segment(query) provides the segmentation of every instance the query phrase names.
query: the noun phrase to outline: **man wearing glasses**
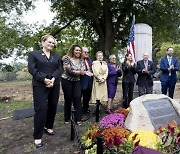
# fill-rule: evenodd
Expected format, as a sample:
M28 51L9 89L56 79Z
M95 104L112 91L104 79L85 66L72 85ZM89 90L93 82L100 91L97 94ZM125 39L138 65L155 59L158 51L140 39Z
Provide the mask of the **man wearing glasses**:
M160 70L162 71L161 80L161 88L162 94L167 94L167 90L168 92L168 96L171 98L173 98L175 86L177 81L177 76L176 72L177 72L179 67L178 66L178 62L177 58L173 57L173 49L174 48L171 47L167 48L167 50L166 54L168 54L163 58L161 59L160 66Z

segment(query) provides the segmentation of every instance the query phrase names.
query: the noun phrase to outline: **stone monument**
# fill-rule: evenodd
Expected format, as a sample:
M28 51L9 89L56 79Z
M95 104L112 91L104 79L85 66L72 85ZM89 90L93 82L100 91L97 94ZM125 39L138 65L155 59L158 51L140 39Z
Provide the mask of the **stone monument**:
M138 23L140 24L135 24L135 47L136 57L136 61L141 60L143 57L143 55L145 52L149 54L149 60L152 60L152 28L148 25L144 23ZM162 93L161 92L161 85L160 81L154 81L153 92L153 93L158 94ZM139 96L138 93L138 88L135 84L134 93L134 98L138 97Z
M152 60L152 29L149 25L142 23L138 23L140 24L135 24L135 45L136 57L136 61L141 60L144 52L148 53L149 55L149 59Z
M165 95L161 94L148 94L139 97L130 102L130 111L126 119L125 124L125 128L126 128L132 131L142 130L148 130L153 131L159 128L159 126L163 126L162 127L166 126L167 123L171 123L172 121L173 120L177 122L179 125L180 121L180 103L172 99Z

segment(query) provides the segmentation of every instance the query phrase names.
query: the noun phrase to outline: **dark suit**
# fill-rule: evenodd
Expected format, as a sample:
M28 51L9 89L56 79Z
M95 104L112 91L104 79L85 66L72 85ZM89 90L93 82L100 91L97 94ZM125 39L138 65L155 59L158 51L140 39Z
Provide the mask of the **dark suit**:
M171 65L174 65L174 69L169 72L168 69L170 67L168 61L167 56L165 56L165 57L161 59L160 65L160 69L162 72L160 81L161 81L162 94L167 94L167 89L169 92L169 97L173 98L174 93L175 85L177 81L177 77L176 73L178 70L179 69L178 62L177 58L173 57L172 58Z
M135 69L135 64L132 66L128 66L124 63L122 63L122 67L123 75L122 82L123 98L123 106L124 108L128 108L129 107L129 103L133 100L133 96L134 84L136 80L135 79L136 70Z
M137 62L136 71L138 75L137 81L136 85L137 83L139 91L139 96L143 95L144 94L148 94L152 93L153 89L153 74L155 73L155 69L154 65L152 61L148 60L147 65L147 67L148 73L147 73L142 70L146 67L145 66L144 60L141 60Z
M81 85L82 99L83 106L82 109L83 112L87 112L89 107L89 102L91 97L92 87L93 80L93 76L91 77L87 75L81 75L80 78ZM92 62L93 60L89 58L87 58L87 61L89 65L90 69L91 73L92 71ZM86 71L87 71L87 67L86 67ZM86 66L86 63L85 65Z
M60 63L60 57L56 54L51 53L49 59L46 56L43 51L33 51L29 53L28 60L28 68L29 72L33 77L32 81L33 89L34 108L35 112L34 119L34 139L41 139L43 132L44 127L49 128L47 129L52 129L54 122L56 112L57 104L59 99L60 79L61 66ZM47 88L44 82L45 77L46 78L51 79L54 77L55 78L54 85L52 88Z

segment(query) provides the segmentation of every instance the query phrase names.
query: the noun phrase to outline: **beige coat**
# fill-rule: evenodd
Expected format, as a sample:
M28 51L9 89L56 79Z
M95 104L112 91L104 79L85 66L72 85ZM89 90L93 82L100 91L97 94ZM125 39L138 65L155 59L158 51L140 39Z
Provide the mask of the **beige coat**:
M104 61L103 60L102 64L98 61L94 61L92 64L93 76L94 74L93 80L93 84L91 100L92 103L96 103L96 100L100 100L101 103L104 104L106 103L108 99L107 90L107 85L106 81L108 74L108 67L106 62ZM99 83L100 79L101 80L104 79L106 80L102 83Z

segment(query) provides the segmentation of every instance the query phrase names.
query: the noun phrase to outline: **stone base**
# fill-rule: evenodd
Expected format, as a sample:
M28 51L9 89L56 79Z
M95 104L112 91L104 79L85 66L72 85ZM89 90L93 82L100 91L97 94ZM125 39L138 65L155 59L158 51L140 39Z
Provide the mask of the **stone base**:
M161 94L161 82L159 81L153 81L153 94ZM135 100L135 98L139 97L138 88L139 87L135 84L133 93L133 97Z
M153 81L153 93L156 94L161 94L161 82L159 81Z

